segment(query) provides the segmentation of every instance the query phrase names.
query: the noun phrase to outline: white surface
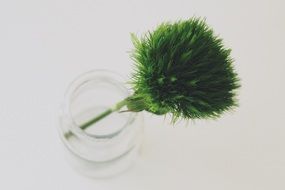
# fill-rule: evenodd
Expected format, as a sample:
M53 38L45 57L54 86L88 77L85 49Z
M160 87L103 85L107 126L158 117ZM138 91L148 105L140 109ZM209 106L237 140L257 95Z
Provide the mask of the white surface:
M82 0L48 0L44 1L32 0L0 0L0 7L0 127L0 189L24 189L35 190L66 189L71 190L79 189L156 190L161 189L168 190L177 189L214 190L228 189L233 190L251 190L284 189L285 167L284 82L285 78L284 71L285 24L284 1L197 1L124 1ZM240 108L216 121L201 121L190 123L187 128L183 122L173 128L166 119L146 114L146 140L141 158L133 169L121 176L107 180L91 180L77 174L64 162L62 148L56 130L57 119L56 114L64 92L70 81L79 74L92 69L101 68L114 70L124 75L130 74L132 63L127 52L132 49L129 32L141 34L149 29L153 29L159 22L191 17L193 15L207 17L207 21L233 50L232 54L236 61L235 65L242 80L242 88L240 92Z

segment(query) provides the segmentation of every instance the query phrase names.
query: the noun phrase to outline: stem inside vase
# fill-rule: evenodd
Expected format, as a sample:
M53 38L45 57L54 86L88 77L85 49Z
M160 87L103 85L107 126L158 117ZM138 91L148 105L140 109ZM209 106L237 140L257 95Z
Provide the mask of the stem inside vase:
M118 111L124 106L127 104L127 99L125 99L121 101L116 104L112 107L108 109L92 119L81 125L80 124L80 128L84 130L91 126L93 124L104 118L110 114L116 111Z
M127 105L128 100L127 100L128 98L125 99L117 103L112 107L106 110L92 119L86 122L79 126L82 130L85 130L102 119L106 117L112 113L113 113L120 110L120 109L126 105ZM72 135L71 131L69 131L63 135L67 138L71 137L73 134Z

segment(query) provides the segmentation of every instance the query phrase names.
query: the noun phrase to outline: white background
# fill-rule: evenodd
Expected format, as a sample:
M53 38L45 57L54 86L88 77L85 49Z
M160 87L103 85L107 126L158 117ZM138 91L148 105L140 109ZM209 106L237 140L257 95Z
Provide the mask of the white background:
M285 92L284 87L285 77L284 70L285 24L284 1L271 0L241 1L179 1L139 1L67 0L0 0L0 185L0 189L19 189L23 190L80 189L156 190L160 189L169 190L177 189L214 190L263 190L268 189L285 190L285 119L284 102ZM188 18L194 15L206 17L209 25L213 27L216 33L223 37L226 45L233 49L232 55L235 60L235 66L242 81L242 87L239 94L240 106L235 112L226 114L222 118L217 120L190 122L187 126L182 122L173 127L164 118L145 114L146 135L142 156L130 171L118 177L106 180L94 180L83 177L74 172L64 160L61 144L56 131L58 109L67 85L78 75L89 70L103 68L113 70L127 76L132 72L132 63L128 52L133 48L130 39L130 31L140 35L156 26L163 21L172 21Z

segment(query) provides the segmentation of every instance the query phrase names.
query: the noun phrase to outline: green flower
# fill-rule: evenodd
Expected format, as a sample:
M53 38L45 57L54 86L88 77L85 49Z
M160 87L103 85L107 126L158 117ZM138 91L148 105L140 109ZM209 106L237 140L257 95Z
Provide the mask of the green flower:
M236 91L240 86L238 77L233 67L233 60L230 56L231 50L224 47L222 39L215 35L210 27L201 18L192 18L185 21L179 21L175 23L164 23L158 26L156 30L148 33L140 39L132 35L133 43L135 47L131 56L135 63L135 70L131 82L134 92L134 94L119 102L110 108L80 126L84 130L114 112L119 111L122 107L127 106L128 111L139 112L144 110L159 115L170 113L172 115L174 123L178 118L190 119L203 118L217 118L224 112L229 110L237 106Z
M132 76L132 83L135 94L129 98L127 106L132 111L140 111L145 110L159 115L168 113L172 114L175 120L180 117L187 119L204 118L215 118L221 115L225 111L237 106L236 95L235 91L239 86L239 80L235 72L232 64L233 60L230 56L231 50L224 47L222 39L215 35L212 29L206 24L204 20L197 18L193 18L185 21L179 21L175 23L164 23L158 26L156 30L148 33L140 39L132 35L132 38L135 48L131 55L135 63L136 68Z

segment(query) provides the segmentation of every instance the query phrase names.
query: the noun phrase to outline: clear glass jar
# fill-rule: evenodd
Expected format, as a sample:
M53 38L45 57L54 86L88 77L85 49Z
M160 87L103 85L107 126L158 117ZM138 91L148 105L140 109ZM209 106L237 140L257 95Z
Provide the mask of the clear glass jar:
M71 83L66 93L60 116L59 133L62 141L65 146L67 161L79 172L90 177L106 177L115 175L129 168L136 159L139 153L141 142L142 144L143 122L142 113L127 112L125 106L121 110L110 114L96 123L83 130L80 126L127 97L130 96L130 92L124 85L126 81L119 75L109 71L101 70L96 70L83 74Z

